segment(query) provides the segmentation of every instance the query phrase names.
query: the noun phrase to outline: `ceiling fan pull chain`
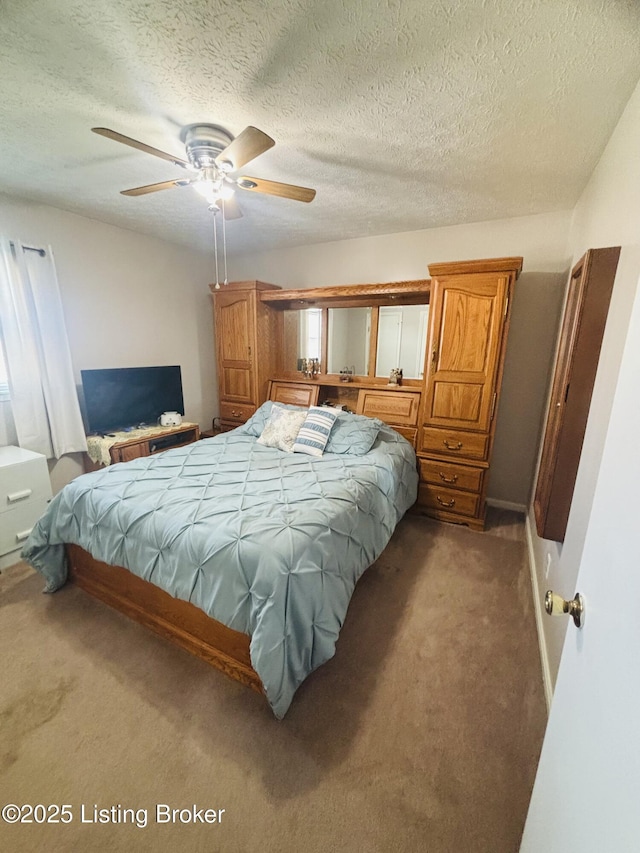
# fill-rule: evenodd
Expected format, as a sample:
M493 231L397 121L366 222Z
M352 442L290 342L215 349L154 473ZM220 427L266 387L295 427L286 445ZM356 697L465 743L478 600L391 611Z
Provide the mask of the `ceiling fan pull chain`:
M220 289L219 277L218 268L218 259L217 236L217 228L215 212L212 210L213 216L213 223L214 245L215 269L215 279L216 277L215 289Z
M223 245L224 273L224 286L228 285L227 264L226 241L226 222L225 205L225 201L224 196L221 200L222 204L222 223Z

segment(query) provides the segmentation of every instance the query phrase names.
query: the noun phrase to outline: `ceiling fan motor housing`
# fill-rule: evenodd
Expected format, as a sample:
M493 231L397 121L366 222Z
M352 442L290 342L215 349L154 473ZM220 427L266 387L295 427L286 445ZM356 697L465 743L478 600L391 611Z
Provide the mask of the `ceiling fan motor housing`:
M185 144L187 156L191 164L197 169L201 169L214 167L216 158L235 138L226 130L220 126L209 124L195 124L185 128L181 135Z

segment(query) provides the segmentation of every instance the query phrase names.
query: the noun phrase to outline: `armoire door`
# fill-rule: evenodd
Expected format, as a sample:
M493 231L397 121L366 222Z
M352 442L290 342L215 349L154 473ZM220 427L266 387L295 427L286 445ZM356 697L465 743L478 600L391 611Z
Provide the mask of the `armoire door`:
M454 276L433 280L430 307L429 348L427 352L427 379L423 421L428 426L489 432L495 401L494 382L499 361L503 327L506 314L509 276L500 274Z
M218 365L221 398L242 402L251 403L254 399L254 375L252 357L252 347L255 335L255 320L254 293L245 291L217 293L215 299L216 334Z

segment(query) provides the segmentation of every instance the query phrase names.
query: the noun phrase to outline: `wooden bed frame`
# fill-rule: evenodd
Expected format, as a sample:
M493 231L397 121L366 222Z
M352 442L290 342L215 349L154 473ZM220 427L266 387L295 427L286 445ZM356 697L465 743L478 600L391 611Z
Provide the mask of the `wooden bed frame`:
M248 635L231 629L207 615L193 604L173 597L158 587L125 569L96 560L85 550L75 544L66 544L68 563L68 579L93 596L197 656L232 678L262 694L264 693L261 681L251 664L249 651L250 639Z
M250 636L234 630L215 620L191 603L175 598L150 582L146 581L124 568L110 565L95 559L85 550L75 544L66 544L69 580L93 596L197 656L232 678L264 695L263 685L250 660ZM269 399L277 402L314 405L318 398L318 383L282 381L269 381ZM417 423L417 407L412 398L419 400L420 395L416 388L404 388L402 392L382 390L381 394L396 402L402 398L411 398L414 423L410 438L414 446ZM382 411L366 411L367 415L380 417L402 433L402 426L398 426L388 404Z

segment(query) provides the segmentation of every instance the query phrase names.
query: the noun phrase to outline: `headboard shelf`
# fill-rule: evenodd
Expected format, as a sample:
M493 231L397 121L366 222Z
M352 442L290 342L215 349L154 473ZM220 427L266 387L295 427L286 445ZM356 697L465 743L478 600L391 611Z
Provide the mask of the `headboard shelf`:
M289 310L312 306L327 307L348 307L402 304L427 304L429 300L431 283L429 279L421 279L386 283L331 286L306 289L265 291L260 292L260 300L269 304L273 309Z
M325 387L334 387L379 390L384 390L392 393L405 391L420 393L423 386L423 379L403 379L401 385L389 385L388 377L356 377L348 382L341 380L339 374L319 374L313 379L306 378L301 373L289 372L284 372L272 377L278 381L289 382L298 382Z

